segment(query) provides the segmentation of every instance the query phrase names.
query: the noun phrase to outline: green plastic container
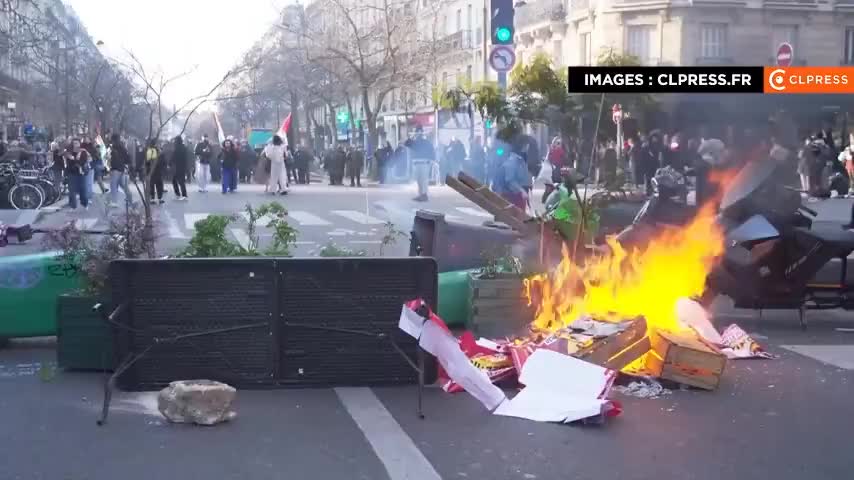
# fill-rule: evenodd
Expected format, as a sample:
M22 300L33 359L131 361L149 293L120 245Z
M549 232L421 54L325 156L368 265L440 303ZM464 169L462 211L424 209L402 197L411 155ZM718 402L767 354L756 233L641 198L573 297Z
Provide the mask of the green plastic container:
M79 275L76 266L63 264L57 251L26 255L0 257L0 338L47 336L56 335L57 331L56 313L58 296L79 287Z
M438 316L451 328L467 328L471 315L471 304L469 296L469 285L470 273L478 269L446 272L438 274Z

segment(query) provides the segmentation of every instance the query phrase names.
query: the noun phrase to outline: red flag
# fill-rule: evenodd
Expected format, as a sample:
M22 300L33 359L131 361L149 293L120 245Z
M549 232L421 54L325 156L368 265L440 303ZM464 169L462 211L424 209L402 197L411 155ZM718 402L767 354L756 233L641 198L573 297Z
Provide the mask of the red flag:
M292 114L289 113L282 124L278 133L277 133L286 143L287 133L290 128L292 118Z

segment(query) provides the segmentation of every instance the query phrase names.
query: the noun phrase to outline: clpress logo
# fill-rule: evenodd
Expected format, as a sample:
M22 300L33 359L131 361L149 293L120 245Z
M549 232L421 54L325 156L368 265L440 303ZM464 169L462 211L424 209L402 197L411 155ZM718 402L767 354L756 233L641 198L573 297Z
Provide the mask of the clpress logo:
M854 67L846 66L833 67L827 66L799 66L782 68L778 67L765 67L764 72L765 76L764 92L771 94L847 94L854 93Z
M771 71L767 78L768 86L772 89L776 91L785 91L786 87L785 75L786 73L785 69L779 69L779 68Z

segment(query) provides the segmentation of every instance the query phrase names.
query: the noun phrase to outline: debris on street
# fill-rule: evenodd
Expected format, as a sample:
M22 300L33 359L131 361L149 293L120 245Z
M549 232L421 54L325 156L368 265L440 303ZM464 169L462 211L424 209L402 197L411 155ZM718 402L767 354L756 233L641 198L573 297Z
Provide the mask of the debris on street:
M746 332L737 325L732 323L723 333L721 343L723 347L721 350L729 359L738 359L759 358L772 359L775 357L764 350L764 348L759 344Z
M643 378L631 382L627 385L615 385L612 390L623 395L639 398L653 399L672 394L671 390L665 388L662 384L651 378Z
M165 418L173 423L188 423L209 426L228 421L236 417L236 413L230 408L236 396L236 389L224 383L207 380L173 381L158 394L158 409Z

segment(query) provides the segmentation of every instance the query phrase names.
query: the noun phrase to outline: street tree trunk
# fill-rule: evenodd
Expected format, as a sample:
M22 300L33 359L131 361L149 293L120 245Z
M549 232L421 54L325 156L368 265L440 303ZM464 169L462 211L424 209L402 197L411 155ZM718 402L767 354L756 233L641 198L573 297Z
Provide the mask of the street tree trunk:
M295 148L299 141L299 130L300 126L299 115L299 98L296 91L291 91L290 94L291 120L291 124L287 135L290 137L288 144Z

